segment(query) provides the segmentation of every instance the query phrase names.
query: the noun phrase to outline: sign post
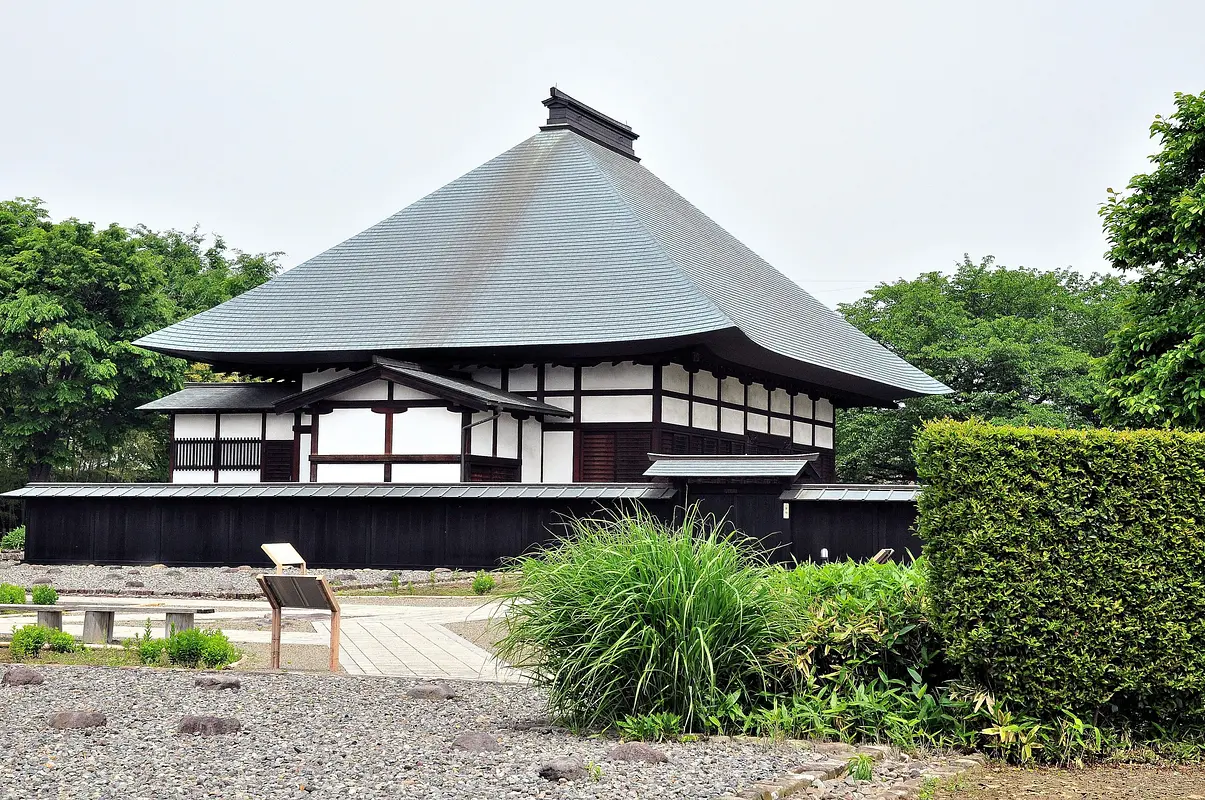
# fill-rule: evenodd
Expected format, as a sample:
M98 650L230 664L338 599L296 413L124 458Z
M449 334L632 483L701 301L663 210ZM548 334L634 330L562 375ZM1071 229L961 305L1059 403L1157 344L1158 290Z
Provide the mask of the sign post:
M257 575L257 581L272 607L272 627L270 653L270 668L280 669L281 631L282 609L293 608L327 610L331 612L330 672L339 672L340 622L340 605L332 590L323 577L315 575L287 576L279 575Z

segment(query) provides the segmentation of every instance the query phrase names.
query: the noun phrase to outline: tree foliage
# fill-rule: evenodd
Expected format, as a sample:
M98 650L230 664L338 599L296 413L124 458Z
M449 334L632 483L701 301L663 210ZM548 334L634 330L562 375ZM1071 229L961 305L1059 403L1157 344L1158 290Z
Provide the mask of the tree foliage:
M912 399L897 409L843 411L838 418L838 473L844 481L912 480L916 476L910 448L917 429L925 420L947 417L962 419L977 417L1004 424L1080 427L1096 424L1095 404L1100 388L1093 371L1108 349L1108 335L1120 322L1120 303L1127 290L1124 280L1110 275L1085 276L1071 270L1044 271L996 266L990 256L976 263L966 256L951 275L929 272L915 279L880 285L858 301L838 306L849 322L955 390L951 395Z
M275 254L248 256L235 250L230 258L221 239L203 251L204 237L172 231L160 234L141 227L132 231L113 224L103 229L73 218L54 223L40 200L19 198L0 202L0 455L8 468L34 479L49 479L55 470L83 478L91 467L122 463L135 474L153 468L156 457L146 445L155 421L135 411L137 406L181 386L187 364L132 345L135 339L225 299L268 278L276 269Z
M1154 170L1133 177L1123 192L1110 191L1101 212L1110 246L1107 256L1116 268L1137 272L1141 276L1127 308L1128 319L1115 336L1113 350L1103 365L1104 393L1100 412L1111 424L1205 429L1205 95L1176 94L1176 111L1169 117L1156 116L1150 134L1159 140L1162 149L1151 157Z

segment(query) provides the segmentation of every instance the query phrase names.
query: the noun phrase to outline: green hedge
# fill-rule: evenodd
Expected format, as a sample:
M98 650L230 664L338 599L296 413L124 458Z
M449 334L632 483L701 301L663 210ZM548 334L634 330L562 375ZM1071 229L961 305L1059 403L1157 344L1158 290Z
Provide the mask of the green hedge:
M972 679L991 688L997 697L1050 720L1063 710L1094 721L1171 724L1205 716L1205 435L1162 431L1076 431L998 427L976 422L930 423L916 439L917 470L925 486L919 505L919 526L929 564L933 621L948 643L948 655Z

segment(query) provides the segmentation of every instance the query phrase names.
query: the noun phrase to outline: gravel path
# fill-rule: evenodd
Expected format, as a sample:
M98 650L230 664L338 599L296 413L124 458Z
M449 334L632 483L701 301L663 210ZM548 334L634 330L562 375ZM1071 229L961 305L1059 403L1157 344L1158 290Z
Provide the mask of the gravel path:
M405 693L416 681L399 679L244 673L242 690L202 690L193 686L195 673L169 670L45 667L43 686L0 687L0 702L5 708L5 745L0 751L0 798L283 798L296 797L497 800L516 798L624 798L713 798L807 760L810 754L790 745L745 741L718 741L662 745L670 763L612 762L605 758L614 741L578 737L550 726L541 713L545 701L539 691L528 687L485 683L449 684L461 697L442 701L410 699ZM239 733L209 737L176 734L176 725L186 713L236 717L243 725ZM100 710L109 716L106 727L63 731L48 728L47 716L62 710ZM555 782L538 776L540 766L560 756L599 766L602 775ZM468 752L450 747L458 733L485 730L503 744L500 752Z
M61 592L140 596L261 597L261 592L254 576L272 568L243 566L237 567L165 567L161 566L43 565L0 563L0 582L30 587L36 582L48 582ZM389 586L394 574L403 588L412 582L416 585L428 585L433 576L436 582L471 579L471 575L464 572L404 570L333 570L311 569L310 573L321 573L337 588L352 586L374 587ZM291 569L285 574L297 572Z

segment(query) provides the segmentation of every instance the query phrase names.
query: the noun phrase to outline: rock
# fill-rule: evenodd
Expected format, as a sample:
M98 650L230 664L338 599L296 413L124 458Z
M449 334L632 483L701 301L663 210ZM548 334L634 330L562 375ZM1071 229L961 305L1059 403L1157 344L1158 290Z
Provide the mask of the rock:
M76 729L104 726L108 723L106 715L100 712L92 711L61 711L50 714L48 718L48 723L50 727L58 729Z
M237 690L241 689L241 680L237 677L225 675L214 675L208 674L197 676L194 681L194 685L203 689L208 689L221 690L228 689Z
M107 569L113 571L118 571L123 569L124 568L120 565L111 565L107 567Z
M177 727L178 734L198 734L204 736L222 735L235 733L241 730L241 723L237 719L229 717L220 717L204 715L187 715L181 719Z
M125 573L128 575L139 575L141 574L141 570L137 569L130 569Z
M0 685L10 685L14 686L33 685L41 685L44 681L42 674L32 669L22 666L12 666L7 669L0 681Z
M125 586L129 588L144 588L145 586L144 582L137 580L130 580L125 582Z
M337 573L331 576L331 580L338 581L342 583L356 582L359 580L356 574L348 572L341 573Z
M407 691L407 695L413 699L430 700L448 700L453 699L457 696L454 691L443 683L437 682L418 683Z
M177 578L182 577L183 573L177 570L167 570L162 574L166 577L173 578Z
M449 568L439 567L441 568L436 568L432 571L437 574L449 574L453 571Z
M61 568L55 567L51 567L44 570L48 574L61 574L62 571Z
M453 748L476 752L495 752L500 751L504 748L493 735L483 732L467 732L456 737L452 744Z
M583 778L588 774L583 763L571 757L563 757L545 763L537 770L540 777L550 781L569 780Z
M668 762L668 757L663 751L641 742L627 742L614 747L608 752L606 759L613 761L620 761L658 763Z
M34 580L30 584L34 586L39 585L50 585L52 582L50 578L41 577Z
M110 574L104 576L103 580L107 582L118 581L122 581L123 579L121 575L115 574Z

